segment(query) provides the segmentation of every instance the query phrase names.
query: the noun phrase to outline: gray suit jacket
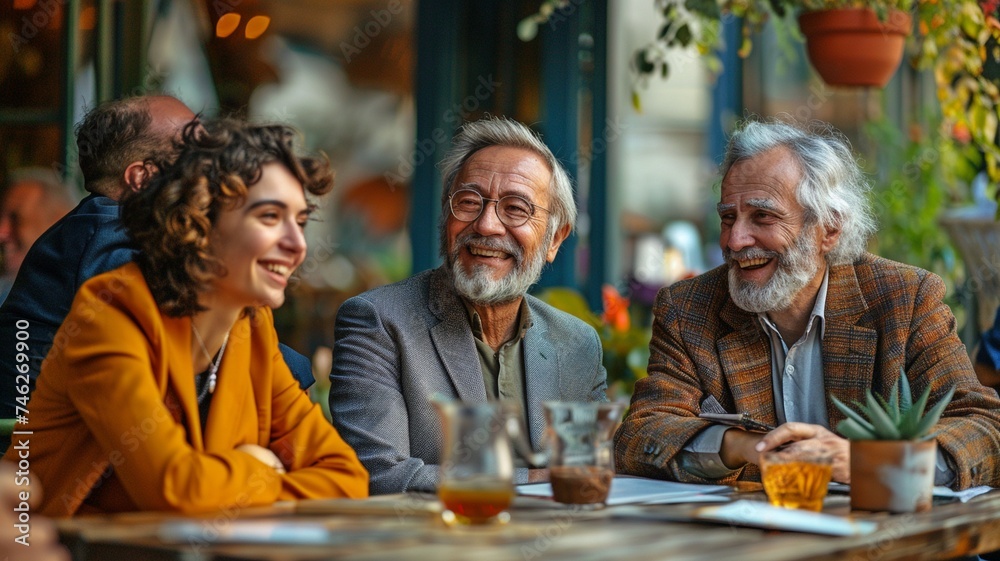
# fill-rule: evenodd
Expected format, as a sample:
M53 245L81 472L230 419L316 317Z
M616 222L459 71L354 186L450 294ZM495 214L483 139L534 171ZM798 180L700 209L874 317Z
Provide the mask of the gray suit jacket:
M377 288L345 301L336 319L333 371L331 375L330 407L334 424L344 439L353 447L370 474L370 492L376 494L435 489L438 479L438 467L443 441L441 423L428 397L437 394L473 403L488 401L468 315L443 268L423 272L399 283ZM606 400L606 372L602 364L602 347L595 330L577 318L556 309L531 296L526 296L533 323L523 341L528 428L532 445L539 449L546 426L541 403L548 400L587 401ZM518 479L524 479L526 470L519 470Z

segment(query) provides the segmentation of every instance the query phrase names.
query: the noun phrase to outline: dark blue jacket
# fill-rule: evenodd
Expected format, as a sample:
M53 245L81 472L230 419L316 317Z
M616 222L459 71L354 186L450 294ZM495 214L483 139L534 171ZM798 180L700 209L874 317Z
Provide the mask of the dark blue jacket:
M38 238L26 255L10 293L0 309L0 418L15 418L17 406L24 407L21 389L32 390L42 362L54 342L53 338L69 311L77 290L82 283L94 276L121 266L133 259L137 251L132 245L119 219L120 208L117 202L107 197L91 195ZM281 350L288 366L303 388L307 388L314 382L309 359L281 344ZM0 450L5 448L10 440L0 439Z

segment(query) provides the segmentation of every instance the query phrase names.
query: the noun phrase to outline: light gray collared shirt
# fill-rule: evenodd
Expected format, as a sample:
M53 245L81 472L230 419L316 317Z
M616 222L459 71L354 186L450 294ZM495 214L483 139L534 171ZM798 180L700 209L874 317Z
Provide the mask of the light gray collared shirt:
M772 383L775 411L779 425L788 422L801 422L823 426L829 429L823 372L822 341L825 331L825 307L828 291L829 269L827 269L803 335L789 348L775 325L764 313L758 314L758 320L769 341L771 350ZM724 433L734 427L713 425L700 432L681 451L678 458L685 470L695 475L709 479L717 479L732 473L723 463L719 454ZM939 447L937 457L936 485L946 485L953 480L954 475Z
M800 422L819 425L829 429L824 386L822 352L822 339L825 332L825 311L829 274L827 270L817 296L805 330L801 337L789 348L777 328L765 313L758 314L758 320L769 340L771 349L772 382L775 398L774 403L778 424L789 422Z
M758 320L770 343L771 355L772 384L775 410L779 424L791 421L804 422L828 427L822 364L822 339L825 327L825 306L828 288L829 270L828 268L820 287L805 332L789 349L777 328L765 313L758 314ZM720 478L732 472L723 463L719 455L725 431L733 427L714 425L703 430L686 445L679 454L679 460L686 471L710 479Z

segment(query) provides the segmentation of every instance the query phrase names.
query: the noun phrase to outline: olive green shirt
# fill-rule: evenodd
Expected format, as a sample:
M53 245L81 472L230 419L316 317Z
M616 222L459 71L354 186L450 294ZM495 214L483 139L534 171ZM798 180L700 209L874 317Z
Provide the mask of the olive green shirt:
M518 327L513 337L502 345L498 351L494 351L490 345L483 340L483 328L480 316L468 302L463 301L469 316L481 367L487 396L492 400L508 401L517 404L523 425L527 428L526 403L523 352L523 338L532 324L529 308L526 301L522 299L518 315Z

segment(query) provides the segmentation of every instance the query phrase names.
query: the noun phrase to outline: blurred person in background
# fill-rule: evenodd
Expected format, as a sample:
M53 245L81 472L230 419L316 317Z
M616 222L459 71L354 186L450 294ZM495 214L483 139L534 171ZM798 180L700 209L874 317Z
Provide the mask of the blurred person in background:
M13 172L6 188L0 195L0 249L3 255L2 270L0 274L0 305L5 300L29 249L41 235L75 206L77 201L73 192L54 171L43 168L24 168Z
M25 394L18 392L26 386L16 380L18 375L28 375L28 395L33 389L43 361L50 348L66 342L55 339L55 333L69 312L72 301L82 283L94 276L109 271L133 260L137 251L120 221L120 203L127 194L142 190L156 170L152 160L166 162L176 154L176 143L183 127L198 118L183 102L169 95L147 95L107 101L90 110L76 129L79 162L88 196L66 216L43 234L25 257L21 272L0 312L0 350L0 370L0 418L12 418L23 412ZM314 382L309 359L281 344L283 356L303 388ZM19 340L28 346L21 356L14 349ZM9 446L9 436L0 436L0 451ZM16 362L17 356L28 357L26 362ZM27 364L27 373L23 372L21 364Z
M1000 392L1000 308L998 308L993 326L982 335L975 357L974 367L978 378L983 385L989 386Z
M70 516L83 513L145 511L201 512L307 498L368 496L368 475L355 454L294 379L279 350L271 309L283 304L289 277L306 257L304 229L313 207L305 197L325 194L333 185L327 161L294 155L291 129L281 126L255 126L229 119L186 125L177 161L158 159L148 185L123 201L122 222L138 250L134 261L84 282L56 338L65 335L65 344L52 347L30 400L31 472L47 490L37 511L46 516ZM15 460L17 450L12 446L6 459Z
M132 261L135 251L120 222L120 200L125 194L142 188L153 170L146 163L153 158L172 154L174 141L183 126L195 119L195 114L180 101L170 96L155 95L113 100L100 104L88 112L76 130L77 148L87 196L65 216L42 233L24 257L17 278L0 310L0 352L0 418L13 418L24 411L24 402L33 389L43 360L54 343L54 336L67 314L78 288L87 279ZM9 445L9 435L0 437L0 451ZM27 385L17 379L27 375Z

